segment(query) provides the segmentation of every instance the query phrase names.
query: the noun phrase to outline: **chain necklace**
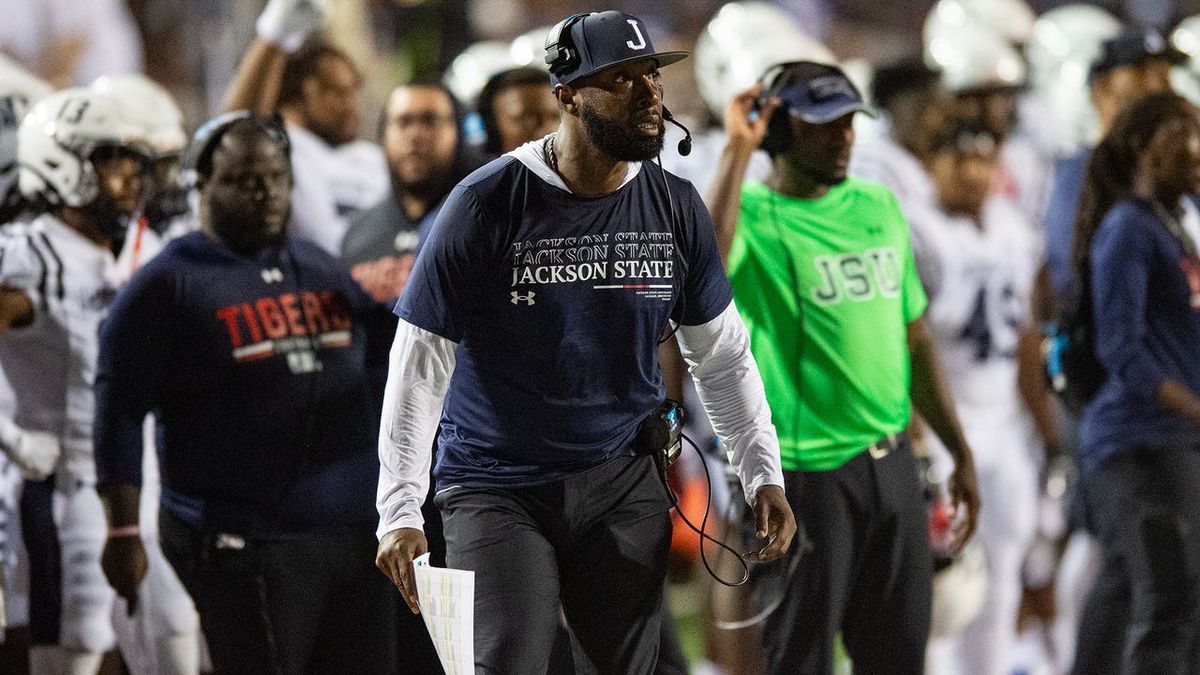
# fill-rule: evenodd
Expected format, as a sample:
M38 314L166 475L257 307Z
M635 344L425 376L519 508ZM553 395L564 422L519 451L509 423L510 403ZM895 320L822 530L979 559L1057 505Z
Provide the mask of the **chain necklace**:
M554 147L554 142L557 134L552 132L549 136L544 146L544 152L547 163L556 174L562 179L562 175L559 170L558 159Z

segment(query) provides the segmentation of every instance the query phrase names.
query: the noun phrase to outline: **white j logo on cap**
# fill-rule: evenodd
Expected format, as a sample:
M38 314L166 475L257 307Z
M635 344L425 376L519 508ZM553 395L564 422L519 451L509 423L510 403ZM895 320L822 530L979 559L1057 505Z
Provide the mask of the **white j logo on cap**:
M626 42L627 47L633 50L643 50L647 45L638 25L636 21L631 19L627 19L627 22L632 26L638 41L636 44L631 40Z

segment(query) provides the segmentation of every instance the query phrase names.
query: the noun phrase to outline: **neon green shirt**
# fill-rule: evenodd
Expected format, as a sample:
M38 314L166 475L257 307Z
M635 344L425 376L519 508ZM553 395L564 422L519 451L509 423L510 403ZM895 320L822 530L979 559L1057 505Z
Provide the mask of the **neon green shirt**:
M838 468L876 440L905 428L910 417L909 386L911 373L905 326L924 312L927 300L917 275L906 222L892 193L880 184L849 178L818 199L795 199L778 194L757 181L743 186L738 228L728 260L728 272L739 311L749 331L752 350L761 373L781 446L782 467L787 470L825 471Z

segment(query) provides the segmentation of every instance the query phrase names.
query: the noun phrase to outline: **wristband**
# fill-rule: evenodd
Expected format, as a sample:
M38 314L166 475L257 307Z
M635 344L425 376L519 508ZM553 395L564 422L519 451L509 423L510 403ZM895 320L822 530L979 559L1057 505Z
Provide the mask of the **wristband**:
M113 538L140 536L140 529L138 525L128 525L125 526L110 528L108 532L108 537Z

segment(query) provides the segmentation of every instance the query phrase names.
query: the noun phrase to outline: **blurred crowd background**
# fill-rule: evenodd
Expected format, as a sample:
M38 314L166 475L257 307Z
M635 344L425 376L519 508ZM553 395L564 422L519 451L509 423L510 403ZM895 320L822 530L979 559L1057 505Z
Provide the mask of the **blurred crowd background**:
M57 86L86 85L102 74L141 71L168 88L181 104L189 129L221 109L220 100L254 34L254 22L266 0L4 0L0 5L7 20L0 22L0 49ZM481 42L508 42L527 34L543 36L544 30L568 14L608 7L646 18L664 48L692 49L707 23L724 3L717 0L628 0L597 4L568 0L332 0L328 33L333 42L353 55L367 78L365 113L379 109L387 92L398 83L440 77L469 46ZM860 59L868 63L885 63L921 51L921 28L933 4L932 0L779 0L774 3L842 61ZM1167 30L1183 18L1200 12L1200 0L1108 0L1083 3L1100 7L1126 22ZM694 70L668 69L668 99L683 115L695 118L702 105L694 93ZM1032 0L1029 7L1038 14L1069 3L1059 0Z

